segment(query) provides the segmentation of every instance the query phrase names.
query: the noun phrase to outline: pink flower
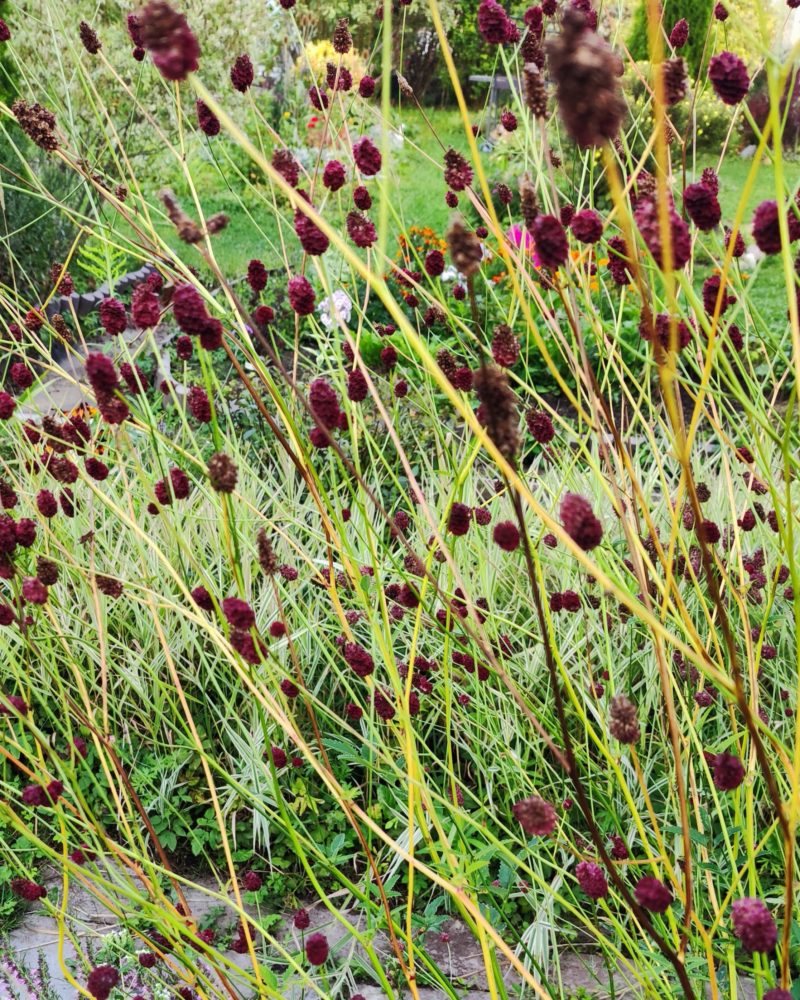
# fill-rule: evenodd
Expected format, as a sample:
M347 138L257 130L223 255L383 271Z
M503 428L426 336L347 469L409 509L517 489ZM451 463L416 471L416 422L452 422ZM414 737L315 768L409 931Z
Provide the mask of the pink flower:
M516 247L524 250L524 252L530 256L534 267L540 268L542 263L535 249L535 244L532 236L529 232L525 231L521 225L517 224L513 224L506 232L506 236L510 243Z

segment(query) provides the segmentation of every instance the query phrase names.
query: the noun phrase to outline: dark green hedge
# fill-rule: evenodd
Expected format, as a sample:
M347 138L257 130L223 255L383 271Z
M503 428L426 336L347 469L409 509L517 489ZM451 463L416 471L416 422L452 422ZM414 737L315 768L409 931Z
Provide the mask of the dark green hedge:
M712 16L714 0L663 0L663 25L667 36L678 19L685 18L690 28L688 41L680 54L685 58L690 74L695 78L699 77L703 61L703 54L708 26ZM639 0L639 4L634 14L628 45L632 56L637 60L650 60L648 40L647 20L648 0ZM711 53L706 51L706 62Z

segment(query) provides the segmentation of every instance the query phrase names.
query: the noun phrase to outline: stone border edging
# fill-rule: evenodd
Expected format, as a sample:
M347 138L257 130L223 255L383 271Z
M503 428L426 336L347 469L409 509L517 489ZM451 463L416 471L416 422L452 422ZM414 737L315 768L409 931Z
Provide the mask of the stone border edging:
M126 291L132 286L144 281L157 270L154 264L145 264L138 270L125 274L114 283L112 289L106 282L93 291L84 293L73 293L68 296L59 296L52 298L45 308L45 314L50 321L54 316L63 312L73 310L80 317L85 316L97 309L102 301L112 293L120 293Z

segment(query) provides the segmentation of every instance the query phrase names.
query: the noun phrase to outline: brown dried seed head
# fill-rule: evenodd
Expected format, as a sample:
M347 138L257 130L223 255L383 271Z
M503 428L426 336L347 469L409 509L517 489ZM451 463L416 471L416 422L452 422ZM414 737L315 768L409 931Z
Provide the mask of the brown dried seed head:
M509 385L506 371L494 365L485 365L476 372L474 378L474 386L480 405L478 416L487 431L489 437L506 460L513 463L519 448L519 423L516 395Z
M215 491L223 493L232 493L236 485L238 475L236 466L232 459L223 453L215 453L208 461L208 473L211 486Z
M547 95L543 76L538 67L533 63L526 63L523 68L525 98L527 107L535 118L545 118L547 113Z
M206 222L206 227L208 235L214 235L226 228L229 222L229 217L227 214L220 212L209 217Z
M265 528L260 528L257 534L257 539L258 561L264 573L268 575L274 575L277 571L278 566L277 557Z
M52 152L58 148L58 140L55 134L56 120L52 112L37 103L29 104L20 98L13 103L11 110L19 125L25 133L34 143L47 152Z
M72 334L64 318L61 314L55 314L50 321L52 327L60 339L64 341L71 342L72 340Z
M520 180L519 184L519 188L521 203L521 214L527 230L532 231L534 223L539 213L539 209L538 200L535 187L527 171Z
M175 227L178 235L181 240L189 244L194 244L200 242L204 236L201 229L183 210L173 192L167 188L160 192L159 196L166 209L168 217Z
M414 91L407 79L403 75L398 72L396 75L399 87L404 96L411 98L414 96Z
M625 694L617 694L611 700L609 730L612 736L622 743L629 744L637 743L640 736L640 730L636 707Z
M588 27L585 14L574 7L568 7L564 10L561 33L549 42L547 48L550 73L556 85L556 95L561 116L568 133L582 148L597 146L616 137L626 111L619 80L622 73L622 62L605 40Z
M451 259L458 271L466 277L470 277L478 271L482 258L482 250L478 239L474 232L466 227L461 220L457 218L451 224L446 236Z

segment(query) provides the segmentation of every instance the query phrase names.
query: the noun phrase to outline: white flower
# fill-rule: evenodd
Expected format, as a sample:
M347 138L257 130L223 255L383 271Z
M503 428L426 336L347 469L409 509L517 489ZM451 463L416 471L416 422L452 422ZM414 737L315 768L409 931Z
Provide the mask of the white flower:
M341 323L348 324L351 316L353 304L347 293L340 289L333 292L332 296L321 301L318 307L318 311L321 323L327 330Z

